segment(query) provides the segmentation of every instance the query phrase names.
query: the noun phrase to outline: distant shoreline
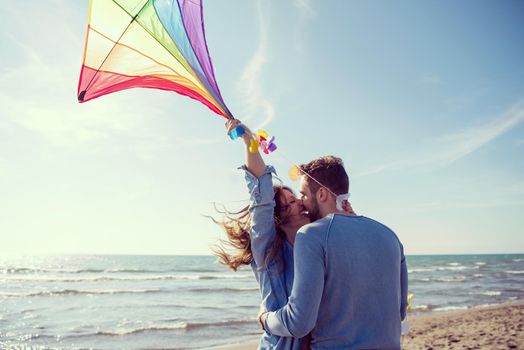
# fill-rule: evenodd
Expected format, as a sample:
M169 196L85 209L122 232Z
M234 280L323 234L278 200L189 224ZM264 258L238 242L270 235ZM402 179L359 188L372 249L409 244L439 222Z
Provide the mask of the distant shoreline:
M88 253L76 252L72 253L56 252L4 252L0 251L0 256L76 256L135 256L142 257L140 256L149 257L162 256L167 257L171 256L196 257L213 257L214 255L210 253L208 254L187 254L165 253ZM421 253L411 254L407 253L406 256L420 257L429 256L427 257L436 256L489 256L512 255L524 255L524 251L520 253L434 253L428 254L430 253L419 254Z

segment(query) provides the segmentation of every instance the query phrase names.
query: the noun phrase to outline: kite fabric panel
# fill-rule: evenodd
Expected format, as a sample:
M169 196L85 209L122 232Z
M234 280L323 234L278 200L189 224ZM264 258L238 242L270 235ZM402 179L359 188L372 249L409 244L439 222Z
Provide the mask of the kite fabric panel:
M216 113L226 118L233 118L222 97L216 81L206 42L203 19L202 0L91 0L90 5L84 55L78 88L78 99L80 103L117 91L138 87L159 89L173 91L200 101Z

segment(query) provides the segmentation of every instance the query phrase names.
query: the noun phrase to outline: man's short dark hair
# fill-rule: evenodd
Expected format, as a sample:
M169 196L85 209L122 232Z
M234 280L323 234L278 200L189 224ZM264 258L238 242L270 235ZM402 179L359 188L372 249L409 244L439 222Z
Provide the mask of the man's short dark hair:
M310 176L306 175L306 179L312 194L316 193L320 187L319 183L326 187L336 195L348 193L349 189L349 179L344 167L342 159L334 156L324 156L309 162L309 163L300 165L301 171L306 173ZM319 182L312 180L309 176L313 178Z

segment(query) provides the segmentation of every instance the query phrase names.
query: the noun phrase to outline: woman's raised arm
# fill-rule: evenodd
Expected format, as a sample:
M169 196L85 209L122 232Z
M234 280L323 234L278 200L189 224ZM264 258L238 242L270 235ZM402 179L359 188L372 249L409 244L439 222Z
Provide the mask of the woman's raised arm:
M246 162L246 166L249 172L250 172L256 177L260 177L264 172L266 168L266 164L258 151L252 153L249 149L251 141L253 137L251 130L244 125L242 125L245 131L242 136L245 146ZM228 134L234 129L242 123L236 119L230 119L226 122L227 134Z

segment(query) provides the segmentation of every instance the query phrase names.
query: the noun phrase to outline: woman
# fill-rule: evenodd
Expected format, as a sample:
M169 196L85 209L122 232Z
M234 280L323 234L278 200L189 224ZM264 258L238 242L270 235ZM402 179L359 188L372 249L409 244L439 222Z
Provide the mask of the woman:
M300 227L310 222L301 201L296 198L291 189L284 186L272 186L272 176L275 172L274 168L265 164L259 152L250 152L249 148L252 134L244 125L245 132L242 138L245 144L246 160L246 165L242 167L245 171L246 179L251 196L251 202L250 206L232 215L227 212L225 219L221 224L227 233L228 241L224 241L215 253L221 262L227 265L235 271L241 265L251 265L259 285L262 298L262 306L267 310L274 311L286 305L293 283L293 246L296 233ZM259 344L259 349L309 349L309 342L307 337L301 339L275 336L264 332ZM228 134L241 123L237 120L229 120L226 124ZM237 250L233 253L227 251L228 246Z

